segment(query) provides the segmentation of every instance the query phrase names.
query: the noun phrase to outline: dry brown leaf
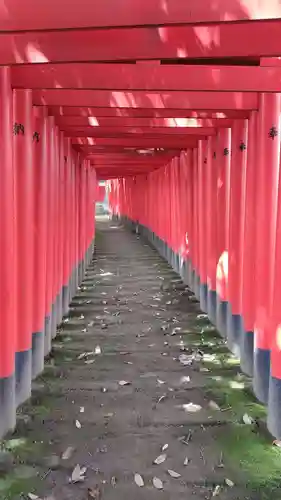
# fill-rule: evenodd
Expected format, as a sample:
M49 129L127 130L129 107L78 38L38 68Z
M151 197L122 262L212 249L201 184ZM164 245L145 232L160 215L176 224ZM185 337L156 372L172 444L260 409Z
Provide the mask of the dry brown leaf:
M137 473L134 476L134 480L137 485L137 486L142 487L144 486L144 481L141 475Z
M167 456L166 454L162 454L160 455L155 459L153 463L157 465L161 464L162 463L166 460Z
M175 471L168 469L167 471L170 476L174 478L178 478L181 477L181 474L180 474Z
M88 488L88 499L91 500L100 500L101 495L101 491L99 487L97 486L94 488Z
M162 490L163 488L163 483L159 478L155 477L153 477L153 486L157 489Z
M62 460L66 460L70 459L70 458L72 455L74 451L74 447L70 446L63 452L62 456Z

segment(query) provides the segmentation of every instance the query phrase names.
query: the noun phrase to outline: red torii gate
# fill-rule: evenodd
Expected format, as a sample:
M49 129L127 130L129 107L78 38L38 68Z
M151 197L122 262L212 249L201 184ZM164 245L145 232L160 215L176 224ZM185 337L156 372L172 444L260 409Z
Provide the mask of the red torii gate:
M178 270L181 261L183 275L200 299L201 306L227 337L231 349L239 351L242 368L253 376L256 397L268 404L270 431L281 437L280 304L281 272L279 259L280 231L279 161L280 157L280 91L281 81L280 48L281 7L279 1L257 0L224 0L211 8L202 0L166 0L165 7L157 0L131 2L122 0L75 0L69 9L56 0L41 0L39 9L35 0L7 0L0 14L0 130L2 149L0 200L1 255L0 264L1 288L0 312L1 330L0 384L1 434L14 426L16 406L30 395L31 378L40 372L59 323L79 282L93 250L92 204L97 179L123 178L112 183L111 201L114 210L116 194L120 213L140 222L146 232L150 228L157 235L159 247ZM163 192L174 202L174 214L162 206ZM133 206L127 206L122 195L125 190L132 194ZM12 324L11 319L21 316L21 324Z

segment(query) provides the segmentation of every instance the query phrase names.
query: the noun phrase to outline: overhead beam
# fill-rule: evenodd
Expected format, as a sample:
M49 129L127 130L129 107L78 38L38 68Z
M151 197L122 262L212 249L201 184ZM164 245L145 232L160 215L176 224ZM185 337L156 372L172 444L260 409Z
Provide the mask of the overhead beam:
M75 116L64 116L62 117L57 117L56 122L62 129L69 127L85 127L89 126L99 128L106 128L117 127L119 131L124 131L131 127L149 127L157 130L159 127L172 128L199 127L230 127L234 120L223 118L207 119L187 118L139 118L117 117L102 118Z
M161 136L170 137L174 136L183 138L192 135L201 136L216 135L216 130L212 127L177 127L172 128L162 127L156 128L144 127L123 129L119 129L116 127L93 127L90 126L86 127L60 127L67 137L117 137L121 138L138 137L142 136L147 137L152 136L156 137Z
M184 149L190 147L196 147L198 140L192 137L193 136L188 136L183 139L175 137L169 137L163 136L158 138L145 137L119 138L74 138L72 141L73 144L80 145L84 149L89 151L89 146L102 146L104 147L111 146L109 147L116 146L124 148L128 147L137 148L154 148L177 149Z
M223 109L252 110L258 109L258 94L253 92L244 93L234 92L180 92L176 91L172 92L149 92L143 91L127 92L117 91L113 92L101 90L94 91L90 90L73 90L58 89L42 91L35 90L33 94L33 101L35 105L66 106L74 105L79 106L88 106L138 108L177 108L197 110L212 109L216 111Z
M37 0L26 0L22 2L15 0L5 0L5 4L0 12L0 30L17 31L80 28L149 25L161 25L185 23L201 23L233 21L256 19L275 19L281 17L281 7L278 0L271 0L270 4L267 0L244 0L238 3L231 0L222 0L217 4L212 4L203 0L190 0L186 2L179 0L165 0L165 4L157 0L115 0L94 0L73 0L70 6L56 0L41 0L39 9Z
M168 109L160 108L122 108L118 107L114 108L102 107L90 107L68 106L49 106L49 114L59 118L64 117L92 117L97 119L102 118L154 118L209 118L207 119L226 118L232 119L241 118L249 118L249 112L244 110L220 110L220 112L216 112L213 110L205 110L197 111L179 108L172 108Z
M14 88L47 89L71 89L123 91L193 91L266 92L279 92L281 88L281 67L214 66L184 65L164 65L98 64L80 64L40 65L34 65L27 67L18 67L13 69L13 84Z
M164 59L187 58L191 59L204 58L256 58L280 55L280 29L279 20L244 23L230 23L195 26L152 27L100 30L63 31L40 33L17 33L0 35L0 60L1 64L19 65L37 63L85 62L89 61L100 62L128 61L154 59Z

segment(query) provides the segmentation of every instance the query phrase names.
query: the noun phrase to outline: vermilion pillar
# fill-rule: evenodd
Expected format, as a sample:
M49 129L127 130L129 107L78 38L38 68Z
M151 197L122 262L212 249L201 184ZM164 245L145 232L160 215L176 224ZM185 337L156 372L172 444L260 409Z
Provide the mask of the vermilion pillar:
M63 263L65 243L65 228L64 224L65 212L64 213L65 205L65 189L64 185L65 179L64 174L65 165L64 136L63 132L59 132L59 137L58 166L59 170L58 174L59 180L58 207L58 227L59 225L58 234L58 289L57 312L57 322L58 326L61 322L63 317Z
M48 117L47 122L47 156L48 160L47 177L47 197L48 201L47 220L47 235L46 258L47 259L46 266L46 301L45 324L45 340L44 347L45 355L49 353L51 348L53 321L53 297L54 267L54 117Z
M198 150L196 147L193 151L193 180L192 184L193 188L192 197L193 201L192 214L193 238L193 248L191 265L192 269L191 276L191 287L195 294L195 295L199 297L198 283L199 267L199 258L198 229L198 174Z
M269 384L268 407L268 428L273 435L279 439L281 438L281 306L280 308L281 300L281 195L281 174L279 165L279 175L276 171L276 182L278 182L278 202L277 211L276 234L274 270L273 283L273 295L271 315L270 328L269 332L271 341L270 376ZM275 130L276 135L270 134L271 141L280 143L280 119L278 125Z
M46 279L46 257L47 235L47 212L48 208L47 189L47 171L48 167L47 160L47 110L43 107L34 108L33 137L34 159L34 237L34 260L33 287L33 317L32 340L32 375L34 379L44 368L44 337L45 315Z
M207 266L207 308L208 316L214 325L216 322L216 279L217 257L217 205L216 201L217 195L217 136L210 136L208 140L206 172L206 226Z
M216 311L216 322L218 330L223 336L226 336L227 308L227 293L228 271L228 238L229 216L229 185L230 163L231 137L231 128L220 129L218 134L217 157L217 258L216 281L217 304Z
M240 336L242 325L242 268L243 264L242 260L243 256L242 247L242 234L243 230L242 219L242 207L244 203L242 187L242 180L246 170L247 166L248 130L248 120L235 120L232 130L232 142L231 149L232 151L230 169L229 192L229 233L228 256L228 302L227 325L227 340L229 348L240 356Z
M17 292L17 305L16 309L17 329L16 364L16 401L18 405L27 399L31 393L32 359L33 299L33 266L34 244L34 177L33 154L33 126L32 103L32 92L28 90L13 90L14 132L13 140L14 154L14 164L16 180L16 216L17 260L16 264Z
M1 156L0 209L0 332L0 406L1 410L0 427L0 435L14 428L16 420L15 389L15 350L16 316L15 257L15 215L14 182L12 127L12 95L10 73L10 68L0 67L0 128Z
M279 163L280 159L280 141L278 137L280 114L280 94L260 94L260 101L258 121L258 139L257 143L258 151L256 166L257 192L256 215L256 262L255 266L256 282L256 317L254 333L254 377L253 381L255 394L261 402L266 402L268 398L270 363L270 350L272 342L270 323L270 314L272 310L274 276L276 233L276 222L278 191Z
M207 312L207 254L206 221L206 199L207 177L206 178L208 155L208 145L207 140L199 141L198 150L198 226L199 248L199 287L200 307L202 311Z
M243 226L242 230L241 241L243 259L242 276L242 325L240 341L240 361L242 370L252 377L253 371L254 338L253 336L255 320L255 294L256 290L255 267L255 261L256 241L255 237L256 221L256 206L257 202L256 191L256 185L257 163L258 159L257 150L258 139L257 132L257 123L258 113L255 111L251 113L249 122L248 143L247 168L243 171L242 186L242 194L241 198L242 202L242 222Z
M63 210L64 214L64 238L63 261L63 287L62 292L63 314L64 316L68 313L70 298L70 247L71 243L70 238L70 167L69 169L70 161L70 138L64 140L64 153L65 151L64 160L63 176L64 178L64 206Z

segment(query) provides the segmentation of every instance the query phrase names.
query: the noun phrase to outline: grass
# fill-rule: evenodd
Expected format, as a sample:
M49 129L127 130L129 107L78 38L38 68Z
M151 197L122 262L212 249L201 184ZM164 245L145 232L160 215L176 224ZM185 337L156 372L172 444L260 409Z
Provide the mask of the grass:
M251 380L239 370L239 360L228 351L225 342L213 328L209 326L206 320L197 319L192 325L196 328L191 327L184 339L187 345L203 352L203 359L201 367L209 369L206 374L207 380L205 391L208 399L213 399L224 411L225 417L229 418L229 423L222 428L218 427L215 433L216 442L219 449L223 451L224 460L233 472L233 477L236 481L245 484L251 500L281 500L281 448L272 445L273 439L266 430L266 407L259 403L253 394ZM247 413L255 422L251 425L244 424L243 417Z

